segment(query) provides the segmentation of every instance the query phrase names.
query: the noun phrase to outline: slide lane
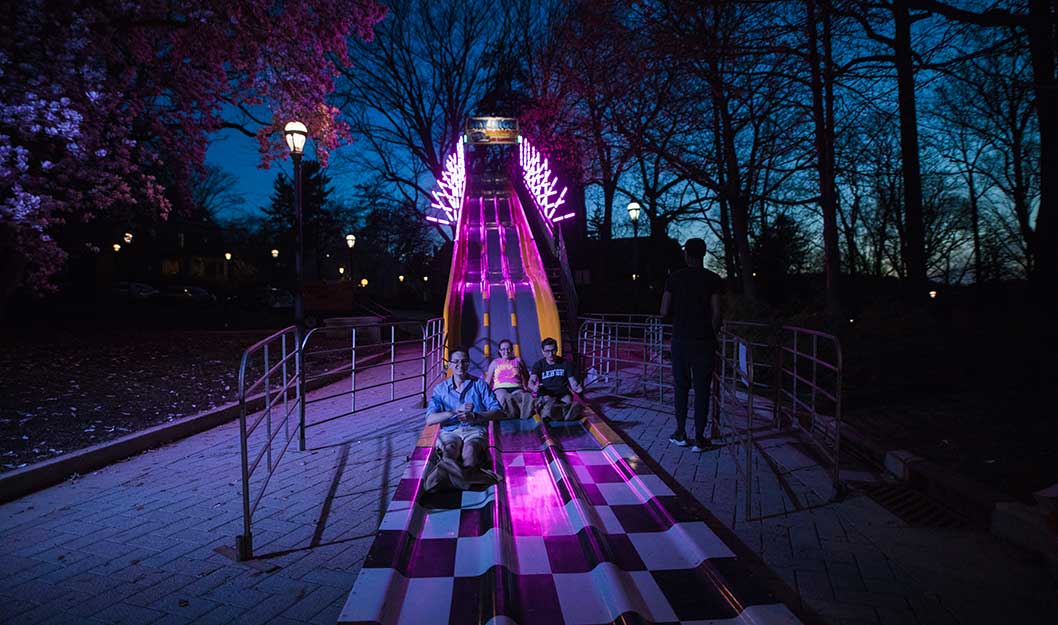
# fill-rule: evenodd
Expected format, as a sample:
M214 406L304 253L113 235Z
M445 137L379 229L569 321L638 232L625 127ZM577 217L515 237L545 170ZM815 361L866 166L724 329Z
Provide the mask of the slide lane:
M421 478L436 436L437 425L425 428L341 614L338 623L390 625L422 623L472 623L517 624L698 623L795 625L801 621L760 583L749 566L639 458L627 443L589 408L582 423L548 425L536 420L492 422L490 430L494 470L505 479L486 490L429 495L421 490Z
M482 197L469 197L465 200L455 243L445 310L445 325L449 345L465 345L470 351L473 372L482 373L496 353L498 341L506 337L515 343L516 352L528 366L541 357L539 342L547 336L560 337L557 311L543 265L521 206L513 193Z

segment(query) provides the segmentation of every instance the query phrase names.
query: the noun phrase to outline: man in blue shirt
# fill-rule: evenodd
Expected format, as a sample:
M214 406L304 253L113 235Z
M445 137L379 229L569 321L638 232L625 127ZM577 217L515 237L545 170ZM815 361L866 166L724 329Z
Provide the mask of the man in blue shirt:
M427 409L426 424L441 424L437 445L445 457L453 460L458 464L461 460L464 468L476 468L480 463L487 445L487 421L506 418L492 391L484 381L469 374L469 358L466 348L456 347L450 353L449 360L453 373L451 378L440 383L435 387Z

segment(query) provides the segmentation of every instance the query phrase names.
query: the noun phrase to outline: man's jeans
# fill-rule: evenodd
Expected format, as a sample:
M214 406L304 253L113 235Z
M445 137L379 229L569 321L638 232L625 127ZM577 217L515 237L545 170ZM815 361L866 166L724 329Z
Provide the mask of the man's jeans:
M673 340L671 344L671 358L675 390L675 410L677 422L677 431L686 434L686 424L688 408L688 393L693 384L695 395L694 409L695 415L695 438L703 440L708 419L710 392L712 381L715 346L714 341L679 341Z

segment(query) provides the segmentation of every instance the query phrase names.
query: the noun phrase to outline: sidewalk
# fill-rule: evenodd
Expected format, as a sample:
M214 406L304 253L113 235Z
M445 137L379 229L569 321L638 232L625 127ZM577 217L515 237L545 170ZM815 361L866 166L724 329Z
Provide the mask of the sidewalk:
M1006 623L1058 623L1055 586L1045 566L1032 554L1006 544L979 530L911 527L871 499L855 491L841 502L831 503L832 489L828 476L792 435L774 434L760 438L754 454L753 513L747 521L742 480L737 476L732 448L718 448L698 455L667 441L675 426L668 407L641 400L593 397L599 411L663 467L795 590L805 605L829 623L844 625L862 624L963 625ZM864 482L873 478L862 471L850 476ZM744 458L744 445L736 451Z
M238 422L231 423L0 506L0 623L334 623L371 543L380 519L422 428L422 409L412 400L337 420L308 431L308 452L297 452L295 441L284 458L253 521L256 560L242 564L215 550L232 550L242 525ZM348 397L314 403L314 419L348 410ZM357 396L363 406L388 397L388 389L378 388ZM348 379L308 394L311 399L348 389Z
M398 405L372 410L309 430L309 452L288 451L254 521L255 561L238 564L216 549L230 550L242 529L237 422L234 422L0 506L0 623L334 623L361 567L380 520L422 428L422 411L413 399ZM789 437L775 436L759 441L783 473L789 492L758 453L754 476L754 521L743 518L744 501L730 450L718 449L700 455L668 444L672 418L649 404L599 397L598 408L730 528L830 624L1055 623L1054 590L1046 570L1030 556L981 532L909 527L865 496L854 494L841 503L829 503L829 480ZM316 418L348 409L346 397L314 404ZM309 394L318 397L347 388L347 380ZM366 393L357 397L359 406L375 402Z

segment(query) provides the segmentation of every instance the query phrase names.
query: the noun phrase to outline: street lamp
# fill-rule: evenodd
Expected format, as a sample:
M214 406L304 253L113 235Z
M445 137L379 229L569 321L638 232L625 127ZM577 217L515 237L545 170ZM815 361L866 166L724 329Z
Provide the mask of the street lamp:
M226 261L231 261L232 257L232 253L230 252L225 252L224 255Z
M627 211L633 227L634 233L634 237L638 238L638 221L641 210L641 206L638 202L632 201L627 205Z
M398 276L398 279L400 283L403 283L405 279L405 276L402 274Z
M345 269L343 266L339 266L338 271L340 275L344 275L345 271Z
M277 249L272 249L271 251L271 255L273 259L277 259L279 255L279 250Z
M345 241L347 246L349 250L349 264L351 275L355 270L353 259L353 249L356 243L356 238L354 234L350 233L345 236Z
M121 245L118 243L114 243L113 245L113 249L115 253L119 252L121 248Z
M123 236L123 239L126 244L131 244L131 243L133 239L133 234L129 232L125 232Z
M362 288L366 288L369 282L367 278L362 278L360 281L360 285Z
M632 201L627 206L627 211L633 227L634 238L633 245L633 282L636 282L638 275L638 222L642 208L638 202ZM635 295L635 290L633 287L633 306L634 312L638 312L638 299Z
M302 196L302 157L308 133L305 125L298 121L291 121L284 126L284 138L291 153L294 172L294 199L296 219L295 268L296 282L294 301L296 358L296 369L300 374L304 372L302 343L305 331L304 322L303 291L303 250L304 246ZM305 451L305 404L301 400L298 407L299 417L299 450ZM304 380L303 375L298 375L299 397L304 397ZM249 535L250 527L245 527L247 534L245 539L248 543L252 540ZM248 551L252 554L252 542Z

